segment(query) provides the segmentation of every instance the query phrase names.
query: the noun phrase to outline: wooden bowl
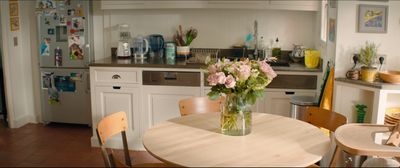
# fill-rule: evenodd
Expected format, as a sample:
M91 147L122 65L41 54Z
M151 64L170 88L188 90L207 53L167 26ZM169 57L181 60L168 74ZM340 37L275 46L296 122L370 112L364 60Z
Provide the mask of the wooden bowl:
M380 72L379 73L379 77L385 82L389 83L400 84L400 71L382 71Z

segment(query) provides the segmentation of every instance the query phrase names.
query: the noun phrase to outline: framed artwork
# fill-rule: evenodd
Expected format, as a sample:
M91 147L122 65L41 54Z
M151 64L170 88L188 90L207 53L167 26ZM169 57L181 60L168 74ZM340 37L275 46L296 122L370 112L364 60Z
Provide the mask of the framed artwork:
M11 17L10 20L10 27L11 31L18 31L20 26L19 21L19 17Z
M13 3L9 3L9 9L10 17L20 16L19 15L18 1L14 2L10 1Z
M328 35L329 41L333 42L335 41L336 33L336 19L334 19L330 18L329 21L329 31Z
M369 1L382 2L388 2L390 0L359 0L362 1Z
M358 32L363 33L386 33L387 31L388 6L386 5L359 5L358 16Z

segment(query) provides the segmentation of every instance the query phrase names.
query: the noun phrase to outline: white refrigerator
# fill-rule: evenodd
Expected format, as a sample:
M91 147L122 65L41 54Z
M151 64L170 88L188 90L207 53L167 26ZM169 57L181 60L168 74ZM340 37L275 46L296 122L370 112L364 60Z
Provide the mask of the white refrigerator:
M36 3L38 24L40 68L41 94L41 103L42 118L44 123L54 122L91 125L90 93L89 74L88 66L92 58L91 47L90 42L92 30L91 25L91 1L85 0L64 0L60 1L50 0L38 0Z

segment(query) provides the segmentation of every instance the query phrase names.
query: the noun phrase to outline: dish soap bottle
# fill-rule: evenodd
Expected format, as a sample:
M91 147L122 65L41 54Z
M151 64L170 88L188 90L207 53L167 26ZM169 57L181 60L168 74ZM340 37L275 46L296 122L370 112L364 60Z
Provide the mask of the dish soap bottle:
M279 43L279 39L277 37L272 47L272 56L278 58L276 59L280 59L281 57L281 47Z

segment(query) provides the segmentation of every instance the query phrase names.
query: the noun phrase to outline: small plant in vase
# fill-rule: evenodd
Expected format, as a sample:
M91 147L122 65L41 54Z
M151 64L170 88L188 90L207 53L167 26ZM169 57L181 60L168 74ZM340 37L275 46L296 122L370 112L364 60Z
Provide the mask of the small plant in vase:
M251 131L251 105L255 103L257 98L263 97L265 88L277 75L273 69L269 65L266 61L256 61L247 59L242 61L231 61L227 59L217 60L216 62L212 60L207 64L208 68L206 72L209 75L207 79L208 83L212 86L211 91L207 95L212 99L216 99L223 95L226 95L226 99L221 112L221 133L226 135L241 136L249 134Z
M198 33L197 29L191 27L190 29L185 32L187 33L183 33L182 27L183 26L179 25L179 30L178 28L177 33L174 37L175 42L177 46L177 55L181 55L186 56L190 54L190 45L196 37L197 37Z
M379 46L372 42L371 43L367 41L364 47L360 49L359 59L358 59L361 64L363 64L363 66L361 68L361 78L363 81L370 82L374 82L376 78L377 70L378 69L374 66L377 58L377 54L378 48Z

